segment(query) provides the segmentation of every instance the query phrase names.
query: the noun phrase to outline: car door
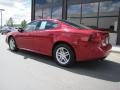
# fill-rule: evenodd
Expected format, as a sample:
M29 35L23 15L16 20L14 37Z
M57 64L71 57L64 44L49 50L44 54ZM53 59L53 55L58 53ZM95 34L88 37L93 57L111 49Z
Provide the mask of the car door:
M36 35L35 33L36 37L34 38L35 40L34 41L37 52L38 50L41 54L50 55L52 47L54 35L54 31L58 26L58 24L54 22L47 20L42 20L41 22L36 29Z
M35 46L33 42L34 41L34 37L32 36L35 36L31 34L35 34L34 33L38 24L38 21L34 21L30 23L29 23L26 28L23 32L18 32L20 33L16 35L16 41L19 48L26 49L33 50L35 49L34 45Z

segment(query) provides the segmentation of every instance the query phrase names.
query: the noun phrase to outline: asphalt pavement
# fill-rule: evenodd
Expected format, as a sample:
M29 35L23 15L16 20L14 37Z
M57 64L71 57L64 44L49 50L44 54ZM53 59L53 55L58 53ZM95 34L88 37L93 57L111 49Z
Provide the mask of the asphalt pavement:
M75 66L71 68L67 68L58 66L51 57L48 57L43 55L37 54L30 52L21 50L17 52L12 52L8 49L8 45L5 42L5 37L4 35L0 35L0 90L120 90L120 53L112 53L103 61L83 62L79 63Z

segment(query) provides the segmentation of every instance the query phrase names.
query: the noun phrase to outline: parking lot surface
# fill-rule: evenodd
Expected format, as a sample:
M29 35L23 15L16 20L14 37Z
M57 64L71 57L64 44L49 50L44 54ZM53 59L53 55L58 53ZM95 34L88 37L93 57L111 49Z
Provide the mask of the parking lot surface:
M19 50L21 51L16 52L12 52L8 49L8 45L5 42L5 37L4 35L0 35L0 90L120 90L120 54L118 53L111 53L104 61L84 62L85 63L82 62L71 68L67 68L58 66L51 57L49 57L37 54L30 52Z

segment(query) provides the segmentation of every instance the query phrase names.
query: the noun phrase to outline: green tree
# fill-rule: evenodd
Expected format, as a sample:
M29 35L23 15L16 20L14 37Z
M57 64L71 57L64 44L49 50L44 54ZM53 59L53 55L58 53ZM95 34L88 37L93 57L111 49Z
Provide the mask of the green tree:
M10 27L13 27L13 24L14 22L12 17L10 17L7 22L6 25Z
M26 20L23 20L21 23L20 27L24 29L24 27L25 29L27 24Z

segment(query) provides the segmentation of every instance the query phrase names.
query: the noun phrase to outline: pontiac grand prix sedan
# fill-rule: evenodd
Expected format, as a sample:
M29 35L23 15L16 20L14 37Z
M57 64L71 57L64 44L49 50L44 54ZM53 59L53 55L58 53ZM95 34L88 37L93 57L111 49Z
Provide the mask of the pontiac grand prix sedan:
M20 29L16 32L12 32L8 34L6 38L6 42L7 42L11 51L16 51L19 49L21 49L31 51L37 53L43 54L49 56L53 56L57 63L62 66L69 66L73 65L77 60L77 62L81 61L96 60L101 59L101 60L108 56L109 53L112 46L109 43L109 33L107 32L100 31L91 29L91 28L85 26L80 24L78 25L65 20L47 19L39 19L41 20L37 20L33 21L27 25L26 29L23 30L22 28Z

